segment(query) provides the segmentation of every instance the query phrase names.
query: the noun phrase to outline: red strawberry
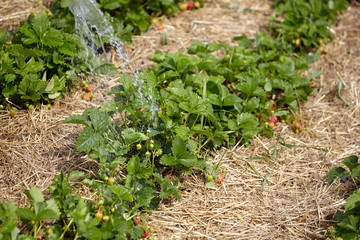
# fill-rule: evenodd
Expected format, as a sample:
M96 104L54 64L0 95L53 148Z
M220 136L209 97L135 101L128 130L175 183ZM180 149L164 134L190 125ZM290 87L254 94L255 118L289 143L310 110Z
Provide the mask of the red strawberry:
M189 2L187 6L187 10L192 10L194 6L195 5L191 2Z
M166 176L169 180L173 180L173 175L171 174L167 174Z
M312 83L311 88L316 88L316 83Z
M147 238L149 234L148 235L148 231L147 233L144 229L143 234L141 238L143 239Z

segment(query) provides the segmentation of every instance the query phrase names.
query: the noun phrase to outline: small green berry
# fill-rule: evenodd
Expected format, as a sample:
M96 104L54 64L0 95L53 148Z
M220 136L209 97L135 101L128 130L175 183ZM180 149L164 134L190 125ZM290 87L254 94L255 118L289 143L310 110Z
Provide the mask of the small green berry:
M163 154L163 153L162 149L158 149L156 152L156 155L159 156Z
M108 180L108 182L110 185L114 184L115 180L115 178L114 177L110 177Z
M207 181L209 181L209 182L213 180L213 176L212 175L208 175L207 177Z
M136 147L139 151L140 150L142 149L142 145L140 143L136 145Z

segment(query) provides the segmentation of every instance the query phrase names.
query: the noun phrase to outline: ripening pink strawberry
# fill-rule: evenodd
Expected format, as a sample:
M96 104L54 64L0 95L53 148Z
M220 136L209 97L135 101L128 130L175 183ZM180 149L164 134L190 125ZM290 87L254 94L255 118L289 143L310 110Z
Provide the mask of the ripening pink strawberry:
M299 133L297 132L302 132L304 130L304 126L300 120L296 120L292 123L291 127L294 132Z
M275 126L277 123L277 117L273 115L269 116L269 118L268 122L270 123L273 123Z
M155 28L159 31L163 30L164 29L164 25L161 24L159 25Z
M273 103L271 103L269 107L269 110L272 110L277 109L276 105Z
M141 217L137 215L137 217L136 215L133 219L133 221L136 226L139 225L140 225L141 221Z
M216 181L215 179L215 183L221 184L219 183L223 182L224 176L222 173L218 173L217 176Z

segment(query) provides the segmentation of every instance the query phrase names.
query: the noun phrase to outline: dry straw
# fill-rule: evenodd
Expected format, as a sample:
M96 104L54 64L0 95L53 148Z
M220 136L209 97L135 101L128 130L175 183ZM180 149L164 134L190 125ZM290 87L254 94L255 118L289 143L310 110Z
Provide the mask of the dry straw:
M360 8L352 5L332 30L335 34L335 40L328 45L329 53L323 56L312 66L312 70L322 70L324 74L317 84L323 86L316 96L310 98L308 103L302 105L300 119L305 123L307 130L298 134L293 133L288 125L278 124L275 128L276 135L272 140L264 136L255 137L250 147L237 146L227 150L221 163L221 168L228 170L224 182L212 188L205 188L202 176L196 175L189 177L185 183L186 189L181 202L161 203L160 208L148 218L150 226L154 228L154 236L158 239L315 239L320 237L319 233L334 222L334 211L342 209L346 198L356 186L352 181L344 184L335 183L329 187L326 178L329 170L351 154L359 154L360 138L360 23L358 19ZM102 80L107 87L96 90L96 98L91 102L82 101L78 92L73 98L68 97L60 101L60 109L33 111L20 111L13 119L4 111L0 118L0 202L11 200L23 205L27 202L23 191L34 185L44 190L48 187L53 177L61 171L83 170L92 174L96 171L96 163L84 154L74 152L75 139L81 130L78 126L62 124L62 120L89 107L96 107L108 98L105 92L118 83L119 75ZM128 49L131 64L137 68L153 66L149 59L156 49L173 52L180 49L184 50L194 40L230 43L231 38L244 33L252 37L259 31L266 31L268 17L271 12L271 1L249 0L240 1L217 1L207 2L206 7L197 11L183 12L173 18L165 19L164 23L169 45L161 46L162 32L153 29L141 36L134 37L134 45ZM327 149L328 153L310 148L285 148L270 168L268 162L253 160L252 165L262 174L269 173L265 188L261 189L262 179L247 166L246 161L253 156L266 156L266 150L275 144L281 134L287 144ZM0 9L3 26L11 26L15 15L23 20L31 9L27 1L16 0L17 6L28 6L23 9L15 10L13 1L5 1ZM346 86L341 95L352 105L348 107L336 97L336 86L339 81L345 82ZM225 150L222 150L208 157L215 163L219 161ZM132 73L129 68L121 69L121 73Z

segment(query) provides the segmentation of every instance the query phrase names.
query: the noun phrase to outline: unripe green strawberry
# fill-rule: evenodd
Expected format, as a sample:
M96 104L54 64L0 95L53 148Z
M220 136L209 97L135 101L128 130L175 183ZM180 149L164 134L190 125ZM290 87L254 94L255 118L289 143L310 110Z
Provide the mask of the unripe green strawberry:
M140 150L142 149L142 145L140 143L136 145L136 147L139 151Z
M34 105L31 104L26 107L28 107L28 111L29 109L30 111L34 109Z
M110 185L114 184L115 180L115 178L114 177L110 177L108 180L109 185Z
M209 182L213 180L213 176L212 175L208 175L207 177L207 181L209 181Z
M159 156L163 154L163 153L162 149L158 149L157 151L156 149L156 155Z
M182 11L186 11L187 9L188 4L186 3L179 3L179 9Z
M10 111L10 115L13 117L15 117L16 113L16 110L12 109Z

